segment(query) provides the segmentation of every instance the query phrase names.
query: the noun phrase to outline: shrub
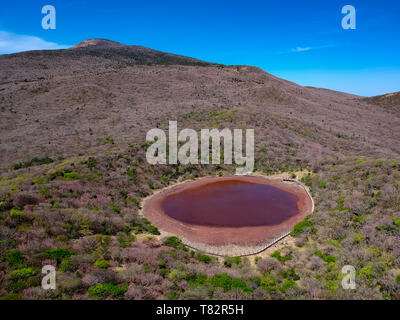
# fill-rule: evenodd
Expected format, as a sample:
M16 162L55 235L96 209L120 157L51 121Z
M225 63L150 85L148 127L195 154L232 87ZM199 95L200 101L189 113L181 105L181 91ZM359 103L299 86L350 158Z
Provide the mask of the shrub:
M63 176L63 180L74 180L81 179L81 177L78 173L74 172L64 172Z
M152 181L148 181L147 183L150 188L150 189L154 189L154 185Z
M141 290L135 286L134 285L130 285L127 290L126 294L125 295L126 298L134 300L139 300L143 298L143 295L142 290Z
M15 207L10 210L10 216L14 218L22 218L26 216L24 212L19 209L18 207Z
M237 278L232 278L232 282L231 287L233 289L239 289L245 292L252 292L253 290L253 289L247 286L246 282Z
M1 297L0 300L21 300L22 298L22 294L20 293L10 293L6 295Z
M400 274L399 274L396 279L397 283L400 284Z
M287 261L292 259L292 256L290 254L285 256L281 256L281 254L279 250L274 251L271 255L271 257L276 258L278 261L283 262Z
M137 174L135 169L133 168L131 168L127 170L127 176L129 176L133 181L134 182L138 181L137 180Z
M44 179L41 177L36 177L38 178L34 178L32 181L32 184L36 184L41 185L39 184L44 184Z
M189 286L196 287L194 286L199 286L205 284L207 280L207 275L205 274L199 274L197 275L191 275L186 277L186 279L189 283Z
M356 243L359 243L363 241L364 239L365 241L365 236L359 233L355 233L357 234L354 234L354 239Z
M120 207L116 206L114 206L114 205L110 207L113 211L119 214L120 214L121 210Z
M149 225L147 229L148 232L155 235L160 235L160 233L158 229L158 228L153 225Z
M283 278L296 281L300 279L300 276L295 272L294 268L289 269L291 270L283 270L278 273L283 277Z
M95 262L95 266L97 266L98 268L105 269L109 269L107 268L111 265L110 264L108 261L104 260L98 260Z
M46 196L50 195L50 190L48 188L44 187L45 188L41 188L39 191L39 195L40 194L44 196Z
M48 258L52 260L55 260L60 261L73 255L75 255L75 252L66 249L58 248L54 248L56 249L51 249L45 250L45 252Z
M257 268L262 272L269 272L280 267L280 266L277 260L267 257L263 259L259 259L257 262Z
M126 292L127 291L127 287L125 286L119 287L115 285L108 283L104 283L106 284L98 284L94 286L92 286L88 289L88 293L90 296L94 296L98 297L103 298L111 297L116 298L123 296Z
M315 232L314 223L309 221L309 216L302 221L301 221L295 225L291 233L292 236L296 236L302 233L306 228L309 228L313 231L311 232Z
M197 257L197 259L201 262L208 264L209 263L213 260L213 258L207 255L203 254L198 254Z
M21 268L23 269L18 269L11 272L10 274L10 278L13 279L25 279L30 277L36 275L36 271L31 268Z
M233 266L237 266L241 264L242 262L242 258L240 257L226 257L224 260L224 266L230 268Z
M131 198L127 199L127 202L131 202L138 206L140 205L140 201L134 198Z
M268 287L275 286L276 284L276 280L273 276L269 275L266 275L261 278L260 285L263 287Z
M219 287L226 291L230 290L232 285L232 278L226 273L222 274L217 274L209 280L211 284L215 287Z
M312 187L312 177L309 175L302 177L301 180L303 183L311 189Z
M183 246L182 243L182 242L178 237L174 236L171 236L167 238L166 237L165 244L168 246L175 248L179 248Z
M86 164L89 169L91 169L95 167L98 163L97 159L93 157L89 157L86 161L83 162L83 164Z
M71 264L69 260L67 259L63 259L58 268L60 270L58 271L66 272L71 268Z
M34 195L30 194L26 194L25 193L17 195L13 202L15 207L18 208L24 208L25 205L36 205L39 203L39 199Z
M325 181L323 181L318 184L318 188L322 189L326 188L327 182Z
M333 292L337 290L338 288L339 290L339 284L338 286L337 281L333 280L327 280L326 282L326 286L329 290Z
M179 280L187 278L187 274L184 271L176 269L172 269L170 273L169 273L167 277L172 280Z
M24 262L24 258L22 254L19 250L13 250L8 253L7 254L5 258L8 263L12 266L19 266L23 264Z
M178 291L174 290L170 292L165 294L164 296L168 299L171 300L176 300L179 296L179 295Z
M283 282L280 289L282 292L286 292L288 290L292 288L296 288L297 287L296 282L292 280L288 280L288 281Z
M323 260L328 263L333 262L337 261L336 260L336 258L334 256L330 255L326 255L320 251L318 251L318 250L314 252L315 255L319 257Z
M232 289L239 289L245 292L252 292L252 289L247 286L245 281L241 280L237 278L232 278L226 273L222 273L224 274L217 274L209 280L211 284L215 287L217 287L221 288L225 291L228 291Z
M370 277L371 279L373 269L374 267L370 265L368 266L366 266L362 268L361 269L359 272L359 276L365 278L369 279Z
M16 170L23 168L27 168L33 166L47 164L52 163L53 161L50 157L38 158L36 157L28 161L24 162L17 163L13 165L13 169Z

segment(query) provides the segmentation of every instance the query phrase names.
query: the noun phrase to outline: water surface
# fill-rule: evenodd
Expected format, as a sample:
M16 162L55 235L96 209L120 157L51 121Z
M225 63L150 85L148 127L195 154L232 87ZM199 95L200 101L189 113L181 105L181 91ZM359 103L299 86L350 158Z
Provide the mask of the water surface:
M271 186L235 180L226 180L224 181L214 182L204 185L184 190L166 197L162 204L164 212L170 217L189 224L200 225L226 227L259 226L270 226L279 224L298 213L297 202L298 200L296 196L292 194Z

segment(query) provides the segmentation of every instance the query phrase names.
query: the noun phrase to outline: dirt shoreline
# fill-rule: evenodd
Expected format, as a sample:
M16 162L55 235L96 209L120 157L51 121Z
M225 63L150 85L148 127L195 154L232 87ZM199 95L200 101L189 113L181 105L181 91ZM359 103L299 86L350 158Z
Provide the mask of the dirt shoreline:
M181 238L184 243L189 246L212 254L229 256L253 254L261 251L276 240L290 232L295 224L302 220L308 215L312 213L313 208L312 201L303 186L291 181L283 181L282 178L256 175L257 176L240 176L208 177L200 178L196 180L186 181L163 189L144 199L141 212L140 213L150 220L155 226L169 234L174 234ZM298 214L277 225L271 226L229 227L217 227L194 225L187 224L172 218L165 214L162 208L162 203L167 196L185 190L198 187L215 181L232 180L232 179L241 181L268 185L290 193L297 197Z

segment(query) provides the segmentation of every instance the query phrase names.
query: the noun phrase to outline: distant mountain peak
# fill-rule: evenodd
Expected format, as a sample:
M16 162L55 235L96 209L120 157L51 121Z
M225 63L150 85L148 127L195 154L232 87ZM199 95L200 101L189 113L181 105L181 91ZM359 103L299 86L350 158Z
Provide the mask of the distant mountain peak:
M105 39L87 39L70 48L70 49L85 48L91 47L100 48L113 48L125 46L126 45L121 44L121 43Z

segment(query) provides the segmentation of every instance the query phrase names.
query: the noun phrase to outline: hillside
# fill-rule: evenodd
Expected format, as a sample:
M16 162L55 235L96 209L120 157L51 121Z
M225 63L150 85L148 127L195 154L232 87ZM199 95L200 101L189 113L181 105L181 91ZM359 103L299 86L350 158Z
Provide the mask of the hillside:
M0 56L0 296L7 298L140 298L145 299L168 298L191 299L195 298L310 299L320 298L339 299L392 299L400 297L400 223L400 115L398 107L398 93L381 97L366 98L319 88L304 87L276 77L256 67L220 65L137 46L129 46L103 39L91 39L65 50L35 51ZM316 204L315 214L285 243L271 247L290 257L283 262L272 257L268 251L259 256L229 260L207 256L163 239L149 223L138 216L141 199L158 189L180 181L208 175L230 175L235 167L224 165L196 166L192 165L150 166L145 159L145 138L147 130L157 127L167 130L169 120L178 120L178 128L255 128L255 171L265 174L295 175L311 188ZM44 260L57 265L60 272L58 290L46 294L39 288L40 268ZM353 264L359 272L357 291L342 290L340 283L342 265ZM241 279L242 287L219 288L215 276L226 273L231 278ZM94 289L105 284L114 285L114 293L100 294ZM26 275L15 276L15 270L25 270Z

